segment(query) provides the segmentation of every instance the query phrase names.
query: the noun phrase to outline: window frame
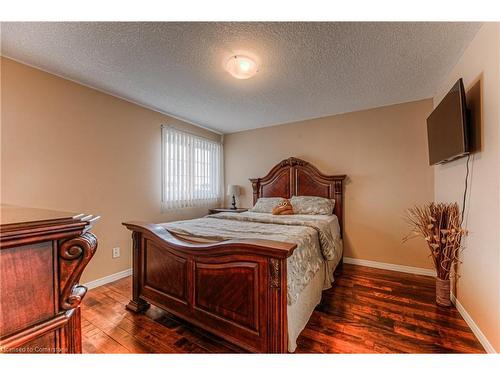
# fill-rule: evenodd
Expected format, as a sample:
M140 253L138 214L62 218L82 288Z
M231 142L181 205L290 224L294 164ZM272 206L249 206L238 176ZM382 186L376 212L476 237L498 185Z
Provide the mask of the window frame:
M223 197L223 146L222 141L216 141L212 139L198 135L188 131L180 129L171 125L161 125L161 207L163 212L188 208L198 208L219 205ZM216 164L209 167L209 170L213 170L218 171L218 176L214 176L216 183L216 192L209 192L209 197L203 198L196 198L193 194L189 196L184 196L183 199L168 199L167 188L167 169L166 146L168 131L172 131L173 133L182 134L187 137L188 142L198 139L203 142L215 145L217 154L214 159ZM187 167L192 171L196 168L193 164L198 163L195 155L196 151L196 145L190 144L186 154L191 156L191 160L186 160ZM191 174L188 179L192 181L191 183L195 186L195 178L202 177ZM209 151L209 154L212 158L214 154ZM193 186L191 190L194 191Z

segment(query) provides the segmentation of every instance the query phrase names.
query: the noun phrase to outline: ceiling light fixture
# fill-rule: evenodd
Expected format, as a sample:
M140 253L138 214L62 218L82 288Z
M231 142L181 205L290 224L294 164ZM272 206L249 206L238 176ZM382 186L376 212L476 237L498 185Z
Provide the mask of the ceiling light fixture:
M257 64L254 60L249 57L241 55L232 55L226 63L225 69L234 77L238 79L247 79L252 77L258 72L258 68Z

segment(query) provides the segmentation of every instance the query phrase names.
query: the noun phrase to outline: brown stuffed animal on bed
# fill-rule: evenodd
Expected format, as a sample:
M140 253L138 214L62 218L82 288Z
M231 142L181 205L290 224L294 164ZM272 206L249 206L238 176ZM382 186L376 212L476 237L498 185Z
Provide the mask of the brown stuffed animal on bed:
M292 215L294 214L292 205L288 199L285 199L272 209L272 214L275 215Z

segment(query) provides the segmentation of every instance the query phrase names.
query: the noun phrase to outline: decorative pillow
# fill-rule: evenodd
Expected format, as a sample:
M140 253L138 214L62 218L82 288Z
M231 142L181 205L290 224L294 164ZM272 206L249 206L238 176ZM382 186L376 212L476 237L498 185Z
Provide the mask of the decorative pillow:
M252 208L248 211L263 213L272 213L273 208L279 204L280 202L284 201L284 198L276 197L271 197L269 198L259 198L253 208Z
M274 215L293 215L294 213L293 208L289 200L285 199L276 206L273 208L272 213Z
M314 196L293 196L290 201L293 207L295 214L301 214L324 215L329 215L333 213L333 209L335 204L335 200L331 199Z

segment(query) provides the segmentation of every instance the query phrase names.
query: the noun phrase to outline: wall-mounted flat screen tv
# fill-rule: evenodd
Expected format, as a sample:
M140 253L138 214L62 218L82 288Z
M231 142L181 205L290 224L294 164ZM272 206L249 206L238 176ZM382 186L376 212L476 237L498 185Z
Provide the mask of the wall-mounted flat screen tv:
M427 119L428 146L429 154L429 164L432 165L447 162L464 156L469 153L469 129L465 93L462 79L459 79Z

